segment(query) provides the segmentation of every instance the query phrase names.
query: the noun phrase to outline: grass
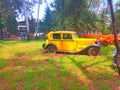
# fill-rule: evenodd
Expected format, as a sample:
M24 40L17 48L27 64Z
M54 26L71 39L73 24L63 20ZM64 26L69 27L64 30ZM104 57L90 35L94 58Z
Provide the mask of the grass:
M112 45L105 47L101 46L101 56L95 57L82 55L56 54L52 54L44 53L42 47L43 41L36 40L38 41L0 41L0 52L1 50L0 57L0 90L51 90L108 90L119 89L120 85L120 81L119 80L120 78L117 72L117 71L112 68L112 60L113 62L112 51L116 48Z

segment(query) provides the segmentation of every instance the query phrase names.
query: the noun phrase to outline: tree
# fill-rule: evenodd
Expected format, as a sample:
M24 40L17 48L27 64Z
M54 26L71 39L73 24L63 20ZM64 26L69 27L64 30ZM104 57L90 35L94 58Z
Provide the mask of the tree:
M42 2L41 0L38 0L38 9L37 16L37 20L36 33L36 38L37 36L38 31L39 27L39 24L38 23L39 17L40 5Z
M18 11L21 12L21 8L20 8L22 4L21 0L0 0L0 32L1 32L0 36L2 39L3 34L2 36L3 32L2 34L3 30L2 32L3 28L5 28L6 27L8 31L9 27L8 29L7 26L8 23L12 25L12 27L14 23L9 22L8 18L9 20L10 18L9 19L9 15L13 16L14 20L17 16L17 13Z
M119 19L120 15L120 1L119 1L115 3L115 13L116 25L117 32L120 32L120 17Z
M120 48L117 36L116 23L114 13L113 7L112 0L108 0L108 5L109 3L111 13L112 25L114 36L114 40L117 51L117 57L116 55L117 59L117 62L118 72L120 76Z
M30 33L29 20L32 13L32 11L33 7L38 0L22 0L22 7L21 7L23 15L24 15L26 23L26 27L27 35L27 39L30 40Z
M76 30L74 31L78 32L78 34L82 31L89 30L87 31L94 30L95 26L95 22L97 19L97 18L94 12L91 11L88 7L89 5L88 0L55 0L54 4L52 5L54 9L53 14L53 15L55 19L54 21L56 22L55 25L55 27L53 28L60 30Z
M95 21L97 20L95 13L88 9L88 1L86 0L80 0L82 1L78 0L76 1L72 0L68 7L66 11L69 11L66 13L66 17L69 17L68 21L72 27L70 27L74 30L80 35L79 33L83 31L90 31L93 30L91 31L95 30L92 28L96 27L93 25L95 25Z
M18 32L17 29L17 22L15 18L16 17L12 15L10 13L7 18L7 20L6 24L7 22L6 27L7 28L9 33L17 33Z
M36 1L37 0L29 0L31 1L27 0L0 0L0 16L1 20L0 18L1 33L1 37L2 35L2 30L4 27L1 23L2 23L1 19L3 19L7 22L6 25L10 25L14 26L12 24L16 25L14 24L16 23L9 23L11 22L7 19L9 19L9 15L12 16L12 19L13 17L15 21L16 17L20 16L18 15L21 14L25 15L24 11L25 12L26 9L28 12L27 14L30 16L32 11L32 9ZM10 26L7 26L7 29L10 29L10 28ZM26 4L27 5L25 10L25 8L24 5ZM29 34L29 30L27 30L28 32ZM29 23L30 22L26 23L29 24ZM11 29L12 30L13 30L15 29ZM24 3L25 1L25 4ZM27 19L26 20L27 22Z
M120 15L120 10L116 10L115 13L116 24L116 28L117 32L120 32L120 17L119 19Z
M105 11L102 11L97 15L98 21L97 19L96 27L100 33L101 32L103 34L110 34L111 33L109 23L110 25L109 21L110 22L109 18L111 17L107 14L106 15L106 9ZM105 12L104 14L103 12L104 12Z
M51 8L47 5L45 12L45 16L41 24L42 24L41 27L43 30L41 31L48 32L53 29L55 24L53 14L52 16L53 12L49 9Z
M120 1L117 1L116 5L115 3L115 9L118 10L120 9Z

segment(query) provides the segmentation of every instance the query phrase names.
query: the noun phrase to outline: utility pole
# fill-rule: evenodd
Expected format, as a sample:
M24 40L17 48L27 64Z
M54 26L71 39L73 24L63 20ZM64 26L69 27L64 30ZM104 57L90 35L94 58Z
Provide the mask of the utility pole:
M25 16L26 25L27 33L27 39L30 40L30 36L29 25L28 16L28 12L26 4L26 0L23 1L23 5L25 12L24 10ZM29 2L29 0L28 0L28 4Z
M36 33L36 38L37 36L39 26L38 22L39 24L39 14L40 8L41 0L39 0L38 5L38 9L37 16L37 20Z
M113 35L114 33L114 40L117 51L117 53L116 57L118 70L119 76L120 74L120 48L117 35L116 25L114 13L113 7L112 0L108 0L108 1L110 8L112 21Z

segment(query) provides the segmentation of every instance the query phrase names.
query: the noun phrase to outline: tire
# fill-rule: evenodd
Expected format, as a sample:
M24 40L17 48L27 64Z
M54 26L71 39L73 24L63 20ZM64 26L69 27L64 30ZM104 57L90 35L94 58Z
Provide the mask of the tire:
M100 49L96 47L92 47L88 49L88 55L91 56L96 56L100 55Z
M57 50L55 46L51 45L50 44L47 48L47 51L50 53L56 53L56 49Z

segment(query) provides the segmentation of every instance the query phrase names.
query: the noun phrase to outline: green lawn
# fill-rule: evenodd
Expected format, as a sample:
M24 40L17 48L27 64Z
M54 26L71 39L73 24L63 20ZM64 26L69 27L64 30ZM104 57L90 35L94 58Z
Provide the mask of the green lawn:
M101 47L101 56L95 57L82 55L58 54L49 54L44 52L42 48L43 41L0 41L0 90L115 90L119 90L120 88L120 77L115 69L112 68L112 59L113 61L112 52L115 48L113 45L105 47Z

